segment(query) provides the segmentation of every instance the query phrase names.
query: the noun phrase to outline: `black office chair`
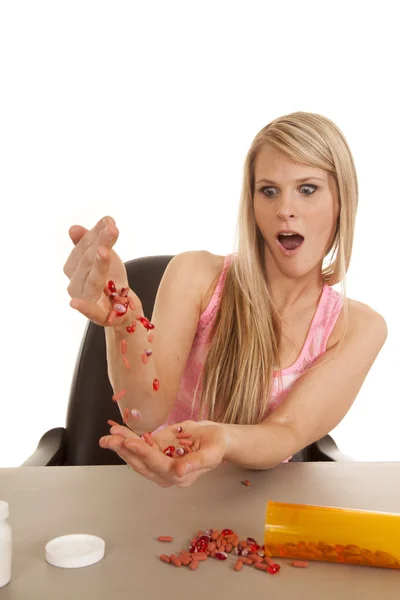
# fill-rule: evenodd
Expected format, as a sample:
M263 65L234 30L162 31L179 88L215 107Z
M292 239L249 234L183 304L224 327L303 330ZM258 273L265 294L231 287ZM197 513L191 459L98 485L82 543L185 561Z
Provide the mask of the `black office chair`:
M43 435L35 452L20 466L61 466L125 464L116 453L100 447L98 442L100 437L109 434L108 418L121 422L121 417L118 407L111 399L113 391L108 378L104 328L88 321L75 366L70 393L65 427L53 428ZM152 315L154 303L159 284L166 267L173 256L166 255L140 258L129 261L125 264L127 271L129 284L141 300L144 313L149 319ZM291 461L339 461L352 459L341 454L331 436L326 436L296 454Z

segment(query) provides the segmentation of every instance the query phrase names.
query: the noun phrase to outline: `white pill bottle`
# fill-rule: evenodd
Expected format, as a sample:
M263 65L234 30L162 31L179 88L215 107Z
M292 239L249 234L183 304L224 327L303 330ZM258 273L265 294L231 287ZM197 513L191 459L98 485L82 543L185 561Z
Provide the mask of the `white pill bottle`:
M9 507L8 503L4 501L0 501L0 588L1 588L9 583L11 579L12 547L12 533L11 526L7 523L7 519L9 516Z

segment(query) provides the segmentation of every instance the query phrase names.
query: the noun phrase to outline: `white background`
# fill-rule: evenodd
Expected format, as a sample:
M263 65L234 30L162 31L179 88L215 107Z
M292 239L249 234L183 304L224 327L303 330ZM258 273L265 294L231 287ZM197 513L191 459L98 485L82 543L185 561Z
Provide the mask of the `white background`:
M64 426L71 377L86 319L70 308L63 266L72 247L67 229L76 222L91 228L105 214L113 215L121 233L115 249L124 261L146 255L169 254L202 248L221 255L232 251L244 157L256 132L276 117L298 110L321 113L334 121L344 132L355 159L361 189L353 258L348 275L348 295L373 307L386 318L390 335L349 413L333 434L342 451L360 460L400 460L398 367L400 326L397 284L400 213L399 187L399 145L398 28L392 3L250 2L127 2L51 1L19 2L14 0L0 4L0 59L1 341L0 467L18 466L34 451L41 436L50 428Z

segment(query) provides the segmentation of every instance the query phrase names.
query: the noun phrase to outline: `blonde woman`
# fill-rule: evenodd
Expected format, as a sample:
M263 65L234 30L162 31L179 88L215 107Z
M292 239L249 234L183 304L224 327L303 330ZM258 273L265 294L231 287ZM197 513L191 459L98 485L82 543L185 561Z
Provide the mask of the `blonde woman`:
M183 252L172 259L162 277L151 320L156 328L150 332L139 324L132 335L125 329L132 320L132 312L109 322L110 300L103 290L111 279L118 289L128 286L125 267L112 248L119 235L114 219L106 216L90 231L76 225L69 230L75 246L63 270L70 279L71 306L99 325L105 326L109 377L115 393L125 390L118 402L127 426L113 425L109 435L100 440L100 445L119 454L131 468L162 486L188 486L203 474L227 460L249 469L268 469L288 460L293 454L330 432L347 414L388 335L384 318L366 304L347 298L343 283L351 258L358 194L357 177L352 155L342 132L330 119L314 113L296 112L274 120L256 135L246 157L239 214L237 251L225 257L202 251ZM137 317L143 314L139 297L130 289ZM126 360L134 367L127 369L120 354L122 340L127 340ZM140 362L145 348L152 351L146 365ZM331 287L341 282L341 293ZM155 379L159 381L159 389L151 387Z

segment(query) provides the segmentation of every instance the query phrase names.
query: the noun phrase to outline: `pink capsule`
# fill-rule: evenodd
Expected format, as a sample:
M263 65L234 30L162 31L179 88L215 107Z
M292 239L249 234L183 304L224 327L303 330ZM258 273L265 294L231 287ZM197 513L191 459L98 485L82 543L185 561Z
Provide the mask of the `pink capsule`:
M150 349L146 349L145 352L146 356L148 356L148 357L152 355L152 350Z
M182 433L183 430L182 425L181 427L180 425L176 427L177 434L178 433Z
M153 341L154 337L154 335L153 334L149 334L148 337L148 342L151 343Z
M130 369L130 365L128 360L126 356L127 355L123 355L123 361L127 369Z
M129 417L129 409L127 408L125 408L123 412L123 423L126 424L128 423Z
M167 456L172 458L173 456L172 452L170 451L166 451L163 453Z
M303 561L295 560L290 564L294 567L301 568L307 568L309 565L307 561Z
M124 389L122 390L116 394L113 395L112 398L113 401L117 401L123 397L127 392L127 389Z
M176 454L179 456L183 456L185 452L184 448L178 447L176 450Z
M136 409L132 409L131 412L132 417L135 419L140 420L141 418L141 413Z
M117 315L117 316L121 316L125 314L127 312L127 308L123 305L118 303L114 305L114 310L116 311Z
M113 324L117 316L117 313L112 309L108 315L107 319L106 320L106 324L111 325Z
M151 437L151 433L144 433L142 436L142 437L146 443L150 446L152 446L154 443Z
M124 354L127 352L127 342L124 338L122 341L121 339L120 347L121 353Z

